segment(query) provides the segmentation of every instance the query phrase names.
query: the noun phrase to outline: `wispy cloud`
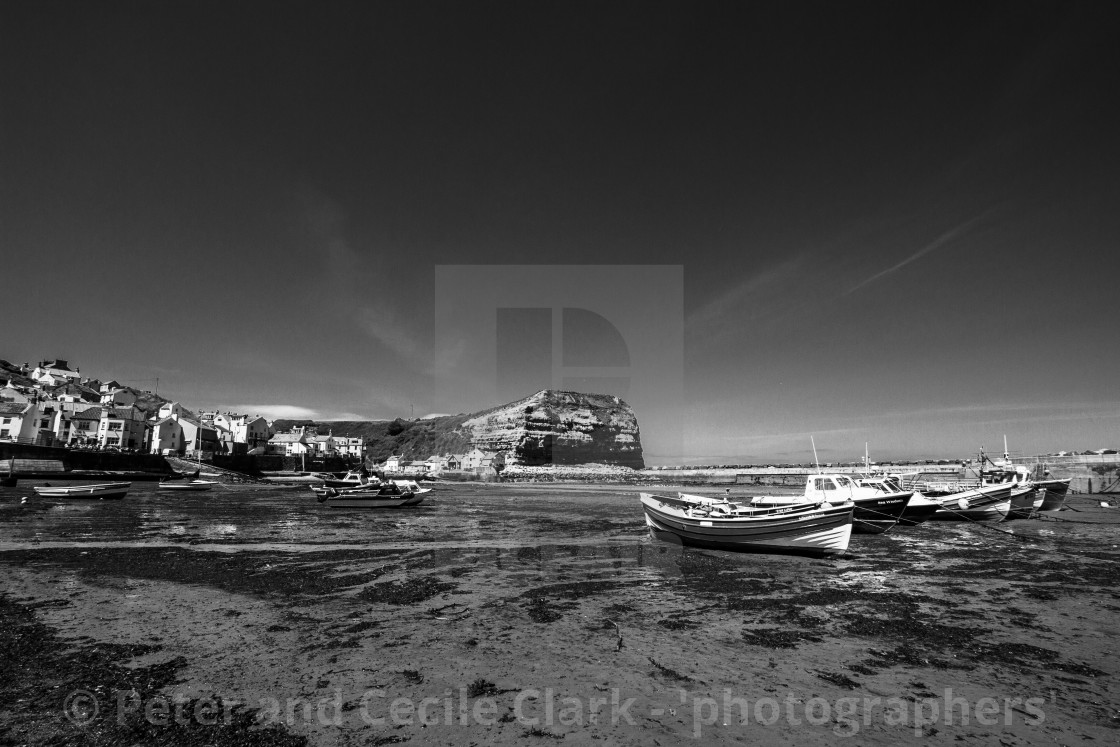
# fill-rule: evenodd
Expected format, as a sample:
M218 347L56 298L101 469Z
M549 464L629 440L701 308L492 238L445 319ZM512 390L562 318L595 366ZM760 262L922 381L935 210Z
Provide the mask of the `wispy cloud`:
M790 257L751 276L712 298L689 315L687 322L689 327L702 330L706 338L718 337L727 332L741 327L745 319L757 319L764 311L773 312L777 308L770 302L798 285L803 275L804 268L809 258L808 254L799 254Z
M849 295L860 289L897 271L932 252L945 246L958 239L969 231L988 214L988 210L943 233L931 242L901 261L861 281L847 290L843 295Z
M422 366L425 361L413 330L409 329L401 313L409 305L402 302L402 292L384 278L378 278L367 266L368 260L351 245L345 233L346 215L341 206L320 191L308 189L299 194L303 228L309 235L312 251L321 257L323 297L331 307L333 314L340 318L353 320L361 331L413 366Z
M973 415L983 417L997 415L1007 415L1013 420L1055 420L1078 419L1088 417L1120 417L1120 402L1010 403L1010 402L998 403L970 404L941 407L933 407L883 412L861 418L867 420L886 420ZM1003 419L985 422L1005 422Z

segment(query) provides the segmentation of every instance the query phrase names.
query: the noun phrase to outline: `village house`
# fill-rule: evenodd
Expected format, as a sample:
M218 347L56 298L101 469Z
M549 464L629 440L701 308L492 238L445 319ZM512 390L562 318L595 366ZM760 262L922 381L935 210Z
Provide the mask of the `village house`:
M344 436L340 437L333 437L336 449L339 455L350 458L361 458L364 453L364 449L365 445L362 438L358 437L353 437Z
M130 388L122 387L106 391L102 391L100 397L100 403L104 405L109 405L115 407L128 407L134 405L138 399L137 392Z
M99 393L87 386L74 382L67 382L56 387L49 389L48 393L51 398L61 401L75 403L80 402L98 404L101 400Z
M488 455L480 449L476 447L463 456L461 460L461 469L466 470L476 470L481 466L483 461Z
M3 387L0 387L0 402L17 402L26 404L31 400L23 388L15 386L9 379Z
M271 435L267 420L260 416L240 415L226 412L228 413L214 413L212 420L214 426L226 429L231 435L233 443L246 444L248 449L266 445Z
M505 455L500 453L486 455L481 461L477 469L481 474L498 474L505 468Z
M201 421L185 415L171 415L175 418L182 429L184 442L184 453L188 450L215 453L220 450L217 431L211 426L207 425Z
M81 379L79 371L69 369L67 361L60 359L42 362L30 373L30 378L44 387L52 387L72 381L77 382Z
M383 466L384 471L392 473L398 473L401 471L404 460L402 455L393 455L387 458Z
M309 453L319 456L333 456L336 450L333 436L329 434L325 435L316 435L318 434L307 437L306 441Z
M100 446L104 448L139 449L143 448L146 441L146 429L147 425L144 412L134 407L107 407L101 409L101 416L98 423L97 439Z
M188 412L177 402L165 402L160 408L157 414L158 418L173 417L179 417L184 415Z
M96 445L99 424L101 417L101 407L89 407L73 414L70 419L70 434L68 442L72 445L85 446Z
M152 422L149 433L149 452L155 454L181 454L186 446L183 430L176 418L172 417L166 417Z
M70 401L66 399L53 399L40 402L40 409L44 416L49 416L49 423L47 427L53 435L54 444L70 444L75 442L75 432L73 422L74 416L89 409L91 404L85 400ZM99 422L99 417L92 422Z
M0 440L29 442L32 438L33 424L38 414L36 405L28 403L8 402L0 402Z
M302 427L296 431L288 433L276 433L267 443L267 453L280 454L287 456L304 455L309 453L307 438Z

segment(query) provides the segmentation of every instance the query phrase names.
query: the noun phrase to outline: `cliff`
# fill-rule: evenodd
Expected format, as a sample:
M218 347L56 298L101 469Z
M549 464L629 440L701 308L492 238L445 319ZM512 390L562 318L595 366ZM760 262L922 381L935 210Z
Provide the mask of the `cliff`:
M526 398L477 413L411 421L353 422L276 421L274 427L282 431L301 424L320 433L332 432L337 435L361 436L369 442L367 455L378 462L394 454L417 460L444 453L463 454L476 447L485 452L505 454L507 464L535 465L599 463L640 469L644 466L639 429L635 414L628 404L614 396L550 390L543 390Z

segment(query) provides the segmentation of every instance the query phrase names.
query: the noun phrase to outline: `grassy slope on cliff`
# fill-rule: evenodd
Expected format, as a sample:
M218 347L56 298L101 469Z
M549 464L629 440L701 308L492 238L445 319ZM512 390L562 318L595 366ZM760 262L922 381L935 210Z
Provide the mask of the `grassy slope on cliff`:
M375 460L382 461L392 455L402 455L412 459L424 459L434 454L463 453L470 449L470 433L460 428L470 415L457 415L422 420L364 421L334 421L322 424L307 420L277 420L273 427L278 431L286 431L294 427L306 426L309 431L324 435L330 432L338 436L361 437L369 443L368 454Z

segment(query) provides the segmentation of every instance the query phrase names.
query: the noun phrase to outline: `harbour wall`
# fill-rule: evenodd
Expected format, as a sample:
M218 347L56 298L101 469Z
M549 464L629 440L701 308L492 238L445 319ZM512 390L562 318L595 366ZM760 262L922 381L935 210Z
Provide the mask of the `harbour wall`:
M127 454L13 443L0 443L0 462L5 462L10 459L54 461L59 462L68 470L142 471L146 472L169 473L173 471L165 459L161 455L143 454Z

